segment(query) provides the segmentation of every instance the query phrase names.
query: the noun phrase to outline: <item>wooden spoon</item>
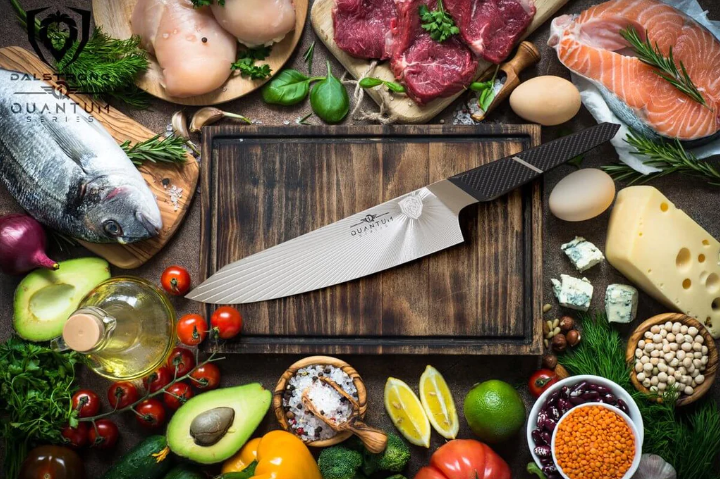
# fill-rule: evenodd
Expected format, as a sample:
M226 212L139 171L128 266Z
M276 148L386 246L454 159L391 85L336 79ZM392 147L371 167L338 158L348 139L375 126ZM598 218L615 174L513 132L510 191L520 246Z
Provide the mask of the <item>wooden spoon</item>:
M352 407L352 412L349 418L345 422L339 423L332 419L326 417L317 409L315 405L309 397L307 388L302 395L302 401L307 410L316 416L336 432L350 431L359 438L367 449L372 453L381 453L387 448L387 436L383 431L369 426L360 420L360 407L357 401L335 382L326 377L317 378L333 389L350 403Z

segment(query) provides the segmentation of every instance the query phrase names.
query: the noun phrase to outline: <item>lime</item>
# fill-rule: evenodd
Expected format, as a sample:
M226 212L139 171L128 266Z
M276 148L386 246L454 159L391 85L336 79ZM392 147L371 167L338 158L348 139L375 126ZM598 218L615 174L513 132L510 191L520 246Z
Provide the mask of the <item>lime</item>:
M525 423L526 411L523 400L516 390L508 383L498 380L491 380L475 385L465 397L464 406L464 415L472 431L482 440L488 443L497 443L505 441L513 437Z

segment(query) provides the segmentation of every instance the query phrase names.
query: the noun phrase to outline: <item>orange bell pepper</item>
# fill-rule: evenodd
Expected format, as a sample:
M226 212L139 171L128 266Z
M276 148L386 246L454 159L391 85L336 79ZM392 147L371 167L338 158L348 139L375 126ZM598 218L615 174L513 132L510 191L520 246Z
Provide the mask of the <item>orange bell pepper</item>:
M261 438L257 438L250 441L237 453L223 464L222 473L239 472L244 470L254 462L257 463L254 474L250 479L322 479L317 464L306 445L293 434L280 430L270 432Z

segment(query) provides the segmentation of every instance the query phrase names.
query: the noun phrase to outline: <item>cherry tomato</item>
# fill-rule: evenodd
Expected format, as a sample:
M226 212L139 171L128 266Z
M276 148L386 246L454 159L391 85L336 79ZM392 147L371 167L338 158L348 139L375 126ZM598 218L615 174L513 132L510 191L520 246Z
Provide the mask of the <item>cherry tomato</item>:
M169 387L166 391L163 397L164 402L167 407L172 410L177 410L189 399L193 396L193 391L186 383L178 382Z
M78 410L78 417L82 418L94 416L99 413L101 406L101 401L99 396L94 391L88 390L80 390L72 396L72 406L74 410Z
M224 306L217 309L211 316L211 325L214 336L215 335L222 339L231 339L241 332L243 324L243 320L239 311L232 307Z
M531 376L528 384L531 394L535 397L539 397L542 393L559 380L558 376L554 371L547 369L542 369L537 371Z
M88 426L87 422L80 422L76 428L72 428L69 424L62 429L61 434L67 444L72 447L81 448L87 445L88 441Z
M205 319L201 316L196 314L189 314L180 318L177 324L177 337L181 343L190 346L194 346L199 344L204 340L207 335L208 329Z
M122 409L137 401L139 397L137 389L133 383L126 381L120 381L112 384L108 390L108 400L111 406L115 409Z
M138 423L147 428L151 429L155 429L163 426L166 419L166 411L162 404L159 400L152 398L143 401L137 405L135 409L137 413L136 416Z
M171 353L167 361L167 366L170 370L172 374L175 374L175 370L177 366L177 369L176 377L179 378L189 373L195 366L195 357L192 351L181 347L175 347Z
M184 267L176 266L171 266L164 270L161 277L161 282L162 286L167 293L176 296L184 296L190 289L191 285L191 281L189 273Z
M101 449L109 449L114 447L118 439L119 434L119 430L115 423L106 419L100 419L96 421L95 428L90 425L88 434L90 447Z
M173 380L174 374L174 367L172 371L167 366L162 366L148 376L143 379L143 385L149 393L154 393L166 386Z
M86 478L82 460L76 452L66 447L58 446L46 446L48 445L35 448L30 451L25 458L19 473L18 479L81 479Z
M208 363L198 367L192 372L191 377L195 380L191 383L200 390L209 390L217 388L220 382L220 372L218 367L212 363Z

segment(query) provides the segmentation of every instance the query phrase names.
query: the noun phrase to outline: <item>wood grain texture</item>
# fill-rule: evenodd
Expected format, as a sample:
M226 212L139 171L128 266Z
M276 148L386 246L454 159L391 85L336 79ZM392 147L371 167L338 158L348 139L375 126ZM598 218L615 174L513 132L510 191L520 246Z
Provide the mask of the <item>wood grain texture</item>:
M149 54L150 65L148 71L138 79L137 86L154 96L173 103L194 106L215 105L236 99L248 94L264 85L270 78L262 80L253 80L241 77L237 72L233 73L223 86L211 92L201 95L184 98L169 96L162 85L162 71L155 57ZM111 36L117 38L124 39L132 37L130 21L133 9L139 0L93 0L92 4L95 23ZM265 61L272 69L273 75L278 73L289 59L300 41L307 17L309 0L294 0L296 11L296 28L281 41L273 45L271 53Z
M466 208L459 217L466 243L377 274L317 291L277 300L238 306L247 321L242 339L221 345L223 352L336 353L540 354L542 349L542 325L537 319L542 308L541 183L537 182L496 201ZM203 163L202 195L201 274L205 279L227 264L442 179L539 144L538 125L488 125L472 127L429 125L384 127L257 127L217 126L204 129L203 153L213 161Z
M156 196L163 222L163 228L157 237L129 245L111 244L95 244L81 241L81 244L94 253L104 258L114 265L124 269L132 269L141 266L156 254L174 235L181 223L189 207L197 185L200 167L193 156L188 152L186 164L181 165L148 163L139 168L151 191ZM134 143L150 139L157 134L104 103L81 94L68 93L69 97L88 111L92 111L94 117L98 119L114 139L119 143L129 140ZM0 49L0 68L33 74L37 79L55 72L32 53L19 47L7 47ZM163 180L169 180L169 184L183 189L183 196L179 200L177 211L171 202L163 184ZM66 86L59 86L55 81L47 80L55 88L67 93Z
M425 123L434 117L457 99L464 91L446 98L439 98L423 106L418 105L404 96L397 96L383 88L366 89L366 93L379 105L385 103L388 114L395 115L399 123ZM317 35L329 50L355 79L360 78L364 76L370 67L371 61L350 56L338 47L334 40L334 30L332 12L336 0L315 0L311 9L311 22ZM532 22L523 38L527 37L569 1L567 0L535 0L537 12ZM394 76L387 61L377 65L373 72L372 76L388 81L395 81ZM492 63L480 60L476 74L476 78L481 76L489 69L495 67Z
M691 396L681 395L676 402L676 407L685 406L693 403L705 395L710 389L716 378L718 366L718 353L714 338L704 326L697 320L681 313L665 313L650 318L637 327L627 342L626 361L633 367L635 360L635 352L638 343L643 337L645 332L653 326L669 322L679 322L689 327L693 326L698 329L705 339L704 343L708 348L708 363L704 372L705 381L695 389ZM631 367L630 377L631 381L637 390L646 394L652 394L638 381L635 370Z

